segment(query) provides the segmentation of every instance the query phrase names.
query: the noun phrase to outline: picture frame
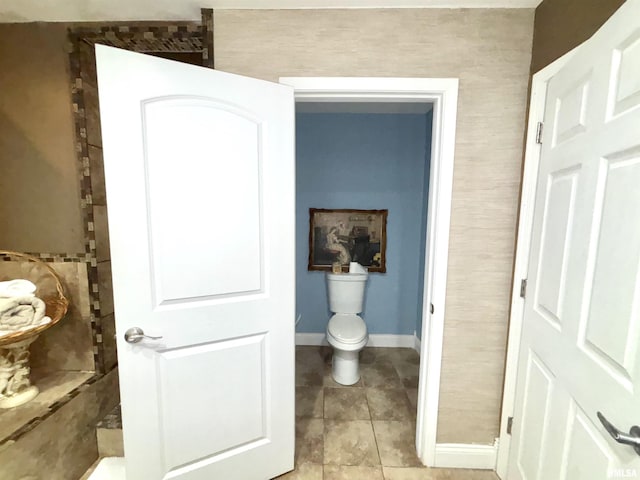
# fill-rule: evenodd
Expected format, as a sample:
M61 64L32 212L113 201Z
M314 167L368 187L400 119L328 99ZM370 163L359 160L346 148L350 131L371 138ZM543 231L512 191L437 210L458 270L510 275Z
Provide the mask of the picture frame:
M337 269L347 273L351 261L357 262L368 268L369 272L386 273L386 229L388 210L327 209L309 208L309 247L308 270L331 271Z

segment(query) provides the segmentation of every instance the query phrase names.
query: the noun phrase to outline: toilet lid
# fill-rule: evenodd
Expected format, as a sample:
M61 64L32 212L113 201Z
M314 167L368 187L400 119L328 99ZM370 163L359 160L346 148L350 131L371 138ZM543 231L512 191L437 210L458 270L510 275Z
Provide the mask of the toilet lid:
M359 315L353 314L335 314L330 318L327 329L328 333L333 337L342 342L347 343L357 343L361 341L366 337L367 333L366 325L363 319Z

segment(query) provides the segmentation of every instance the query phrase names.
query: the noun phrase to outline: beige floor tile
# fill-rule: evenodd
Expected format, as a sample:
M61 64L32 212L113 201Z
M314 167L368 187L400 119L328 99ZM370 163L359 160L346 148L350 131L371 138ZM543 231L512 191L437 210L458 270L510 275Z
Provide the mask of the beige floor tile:
M364 348L360 357L362 379L354 386L344 386L336 383L331 376L331 347L296 347L296 470L278 478L290 480L436 480L499 480L493 471L449 469L431 469L422 466L415 452L415 417L417 408L419 355L410 348ZM368 421L369 413L374 421Z
M419 376L412 376L408 377L401 377L401 380L404 388L410 389L411 388L416 388L417 390L419 383Z
M391 361L405 388L417 388L419 380L419 355L413 349L399 349L401 351L391 355Z
M412 408L413 416L416 416L417 409L418 395L418 391L417 387L412 389L406 389L406 393L411 407Z
M320 355L321 355L325 364L330 364L332 359L333 351L333 347L326 345L324 346L317 347Z
M411 467L383 467L384 479L389 480L448 480L441 469L435 469Z
M387 466L417 467L422 465L416 454L415 443L415 426L413 421L373 421L374 431L382 465Z
M499 480L499 479L495 472L490 470L455 469L438 469L440 473L441 477L437 477L438 479L447 480Z
M319 464L314 464L306 463L297 465L295 469L291 472L287 473L276 478L279 480L323 480L323 466Z
M365 387L380 388L402 388L402 383L393 365L390 363L376 363L361 366L361 376Z
M370 420L370 415L364 388L324 388L324 419L347 420Z
M370 364L382 362L390 362L390 351L395 349L375 347L367 347L362 350L359 357L360 364Z
M388 349L389 351L388 355L394 365L406 364L410 364L414 365L419 366L420 361L420 357L418 352L413 349L409 348L391 348L393 349Z
M375 359L375 363L390 363L394 365L409 364L419 365L419 354L414 350L410 348L370 348L373 350L372 354ZM364 349L365 351L370 349Z
M393 361L392 359L392 364L401 378L408 377L417 377L419 374L419 364L406 361Z
M324 420L320 419L297 419L296 424L295 461L296 465L304 463L312 463L323 464L324 440Z
M376 357L375 348L365 348L360 352L359 357L359 361L360 365L364 365L373 363L375 361Z
M338 388L342 388L363 387L364 385L361 377L355 384L351 385L344 385L340 384L333 379L332 373L332 369L331 365L327 365L325 371L323 381L323 385L326 387Z
M324 465L324 480L383 480L383 475L381 467L352 466L338 465Z
M324 359L321 350L317 347L296 347L296 361L295 382L296 386L322 386L325 368Z
M380 462L372 425L370 421L353 421L325 420L325 426L324 449L324 464L345 465L379 466Z
M366 388L366 394L372 420L402 420L409 421L413 419L412 409L405 389L390 389Z
M296 387L296 404L295 409L297 418L323 418L324 391L322 387L304 386Z

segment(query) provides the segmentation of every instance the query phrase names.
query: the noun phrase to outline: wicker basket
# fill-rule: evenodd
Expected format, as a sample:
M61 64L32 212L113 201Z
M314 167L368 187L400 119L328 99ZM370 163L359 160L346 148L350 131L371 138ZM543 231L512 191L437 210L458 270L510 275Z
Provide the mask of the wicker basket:
M63 318L68 309L69 302L65 296L62 284L56 271L48 264L37 258L27 254L11 251L0 250L0 255L5 255L13 257L20 257L39 264L45 268L55 281L56 285L57 295L42 298L46 305L46 315L51 318L51 322L26 330L19 331L9 334L0 336L0 347L21 341L38 334L54 325Z

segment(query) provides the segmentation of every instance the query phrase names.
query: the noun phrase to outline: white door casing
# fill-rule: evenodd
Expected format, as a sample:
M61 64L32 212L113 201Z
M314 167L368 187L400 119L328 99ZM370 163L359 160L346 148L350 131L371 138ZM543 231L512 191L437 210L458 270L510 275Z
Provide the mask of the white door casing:
M595 415L598 410L623 431L640 422L640 352L638 348L640 329L640 195L640 9L640 0L630 0L588 41L579 48L563 68L549 81L545 111L544 134L537 184L516 393L513 435L509 457L507 479L596 479L627 475L640 476L640 457L629 447L614 443Z
M423 298L420 375L416 425L416 448L418 456L425 465L446 467L487 468L487 457L494 458L491 469L495 463L495 450L491 447L480 446L481 456L475 455L475 446L464 445L436 444L440 379L445 311L446 286L455 143L458 90L458 78L328 77L281 77L280 82L294 87L296 100L300 102L318 102L383 103L388 102L433 103L433 122L428 204L429 208L427 223ZM469 446L474 450L473 454L469 455ZM434 305L434 313L430 311L430 305Z
M271 478L293 468L294 434L294 184L294 103L290 87L97 45L96 49L103 141L127 476L129 480L179 479L183 480ZM124 342L124 332L131 327L141 327L147 335L163 337L134 344Z

